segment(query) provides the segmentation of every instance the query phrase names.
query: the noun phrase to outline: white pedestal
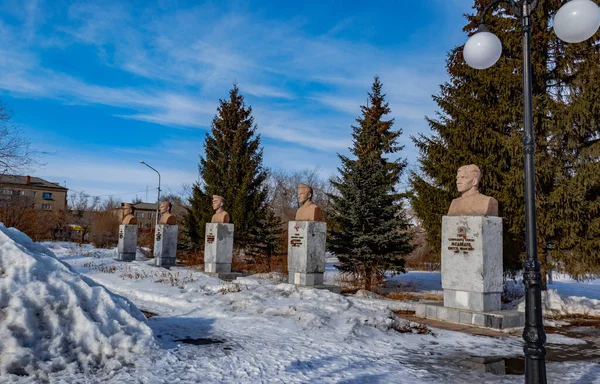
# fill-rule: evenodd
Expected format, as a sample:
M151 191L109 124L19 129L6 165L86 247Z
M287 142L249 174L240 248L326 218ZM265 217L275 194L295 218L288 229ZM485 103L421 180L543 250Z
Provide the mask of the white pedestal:
M178 239L178 226L176 225L159 224L157 227L155 237L154 250L155 266L174 266L176 263L176 255Z
M231 273L232 258L234 235L234 224L228 223L207 223L205 233L205 249L204 258L205 272L212 273Z
M138 230L137 225L125 225L123 224L119 226L118 245L118 255L117 260L122 261L134 261L136 257L137 241L137 234Z
M503 289L502 227L502 218L498 217L474 216L444 216L442 220L442 250L441 265L442 287L444 291L444 306L475 311L497 311L501 309L501 296Z
M326 222L300 221L290 221L288 224L288 261L289 283L300 285L314 286L323 284L323 276L325 269Z

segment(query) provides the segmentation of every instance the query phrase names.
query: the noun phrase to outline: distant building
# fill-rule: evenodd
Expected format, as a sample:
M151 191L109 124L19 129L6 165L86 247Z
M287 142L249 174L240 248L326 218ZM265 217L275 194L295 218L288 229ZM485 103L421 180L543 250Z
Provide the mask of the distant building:
M67 207L67 193L68 189L55 182L50 182L37 177L13 175L0 175L0 205L4 206L21 201L31 205L33 209L44 211L65 211Z

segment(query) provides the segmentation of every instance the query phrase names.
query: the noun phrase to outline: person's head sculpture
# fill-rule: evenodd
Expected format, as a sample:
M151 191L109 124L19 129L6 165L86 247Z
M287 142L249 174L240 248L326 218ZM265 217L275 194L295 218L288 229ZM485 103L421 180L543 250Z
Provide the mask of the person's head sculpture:
M479 184L481 180L481 171L475 164L471 164L460 167L457 172L457 186L458 192L462 194L470 191L477 192L479 188Z
M312 202L313 190L311 186L304 184L299 184L298 187L298 201L301 205L308 201Z
M122 224L128 225L135 224L137 223L137 219L133 215L134 211L134 207L133 204L126 203L122 203L122 214L123 212L122 220Z
M212 209L216 211L222 208L224 204L225 200L222 196L217 195L213 195L212 198Z
M133 215L134 210L134 206L131 204L127 203L123 203L123 216L132 215Z
M225 200L222 196L216 195L212 195L212 207L215 211L215 213L212 217L211 222L214 223L229 223L230 220L229 215L223 208Z
M167 213L171 213L172 205L171 203L167 201L163 201L160 205L160 213L163 214Z
M498 216L498 201L492 197L483 195L479 191L479 187L481 179L481 170L474 163L460 167L457 172L456 181L457 190L462 196L453 200L448 211L448 215L453 216L461 215L466 216L477 216L481 215L492 216Z

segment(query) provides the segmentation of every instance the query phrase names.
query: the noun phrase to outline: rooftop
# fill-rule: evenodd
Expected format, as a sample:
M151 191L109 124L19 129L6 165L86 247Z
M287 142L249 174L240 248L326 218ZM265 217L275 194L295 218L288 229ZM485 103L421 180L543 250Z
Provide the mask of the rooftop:
M25 176L15 175L0 175L0 184L25 185L44 188L48 188L59 189L67 191L68 189L62 186L57 182L50 182L40 178L36 177Z

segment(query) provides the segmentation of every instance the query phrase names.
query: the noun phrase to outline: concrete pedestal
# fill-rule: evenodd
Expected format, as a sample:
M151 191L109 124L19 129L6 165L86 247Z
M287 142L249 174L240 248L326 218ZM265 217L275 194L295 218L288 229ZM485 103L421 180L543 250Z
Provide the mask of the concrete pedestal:
M503 310L483 312L455 308L444 306L440 303L417 303L415 316L471 326L505 331L524 327L525 316L523 312Z
M441 264L442 287L444 291L444 306L454 308L475 311L497 311L501 309L501 296L503 289L502 230L502 218L498 217L474 216L444 216L442 220L442 251Z
M118 255L117 260L122 261L133 261L136 259L137 239L137 232L138 230L137 225L123 225L125 224L119 226L118 247Z
M326 223L322 222L302 221L290 221L288 225L288 261L289 283L298 285L313 286L322 286L325 267Z
M154 251L155 265L164 267L173 266L176 264L176 255L178 239L178 226L176 225L158 224L156 231L154 247Z
M442 287L444 291L444 303L419 303L416 307L416 316L455 323L498 330L503 330L524 327L524 314L517 311L501 311L501 296L503 289L502 231L502 219L498 217L472 216L444 216L442 220Z
M232 257L234 236L234 225L230 223L207 223L205 233L205 244L204 263L205 272L214 276L220 277L220 275L235 278L231 272Z

